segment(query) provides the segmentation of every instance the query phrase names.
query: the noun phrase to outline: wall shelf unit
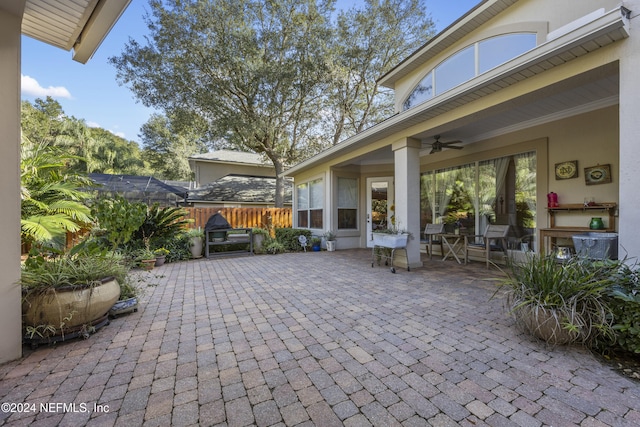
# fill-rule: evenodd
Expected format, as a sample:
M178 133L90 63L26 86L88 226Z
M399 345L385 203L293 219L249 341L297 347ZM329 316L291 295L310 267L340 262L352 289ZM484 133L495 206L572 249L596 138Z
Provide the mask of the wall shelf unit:
M555 244L555 238L570 238L575 234L590 232L615 232L615 216L617 205L616 203L601 203L593 205L573 204L562 204L556 207L547 207L550 218L550 228L541 228L539 241L540 243L540 254L546 254L545 248L547 237L549 240L549 247L552 248ZM600 212L606 213L608 217L607 227L605 229L593 230L588 227L556 226L556 215L564 213L581 213L588 214L592 216Z

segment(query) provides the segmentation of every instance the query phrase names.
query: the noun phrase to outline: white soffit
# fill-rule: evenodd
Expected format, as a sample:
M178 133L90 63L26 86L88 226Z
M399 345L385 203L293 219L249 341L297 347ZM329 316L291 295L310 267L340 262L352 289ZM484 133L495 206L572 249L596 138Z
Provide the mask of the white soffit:
M74 49L73 60L84 63L90 59L117 20L127 7L131 0L26 0L22 23L22 34L68 51Z

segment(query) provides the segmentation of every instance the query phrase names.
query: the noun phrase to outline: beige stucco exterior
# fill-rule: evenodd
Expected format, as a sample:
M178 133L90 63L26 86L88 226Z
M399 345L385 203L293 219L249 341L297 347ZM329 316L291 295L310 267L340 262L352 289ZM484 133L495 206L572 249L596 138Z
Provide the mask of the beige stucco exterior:
M434 40L382 78L381 82L395 90L398 115L289 170L297 184L323 176L325 182L324 224L327 230L336 226L336 177L349 175L359 178L359 230L338 231L338 248L361 247L366 246L366 178L374 176L392 176L396 182L396 212L411 221L406 226L415 236L420 234L420 225L408 211L415 209L415 200L398 202L398 185L415 185L423 172L534 150L537 155L537 229L549 226L546 195L550 191L558 192L561 203L582 203L586 196L601 202L616 202L619 206L616 228L620 233L621 252L630 256L640 256L639 234L634 228L636 213L640 207L640 198L633 190L640 153L636 151L640 111L640 86L634 77L640 65L640 32L633 27L640 9L640 1L623 2L630 14L616 1L559 2L551 0L488 0L447 29ZM407 111L402 111L402 105L407 96L426 73L458 50L489 36L517 30L536 31L537 47L517 58ZM435 135L448 135L465 143L463 150L446 150L430 155L428 147L419 151L419 174L392 147L405 139L421 140L426 146ZM586 166L611 165L612 183L586 186L583 170ZM556 180L554 164L577 159L579 172L578 179ZM582 212L558 216L559 225L587 226L590 218ZM503 9L491 17L483 13L495 6ZM419 249L409 245L409 265ZM559 94L567 95L567 106L557 107L553 105L564 101ZM422 57L420 66L412 68L417 57ZM419 190L406 193L419 199ZM612 34L613 38L603 43L604 37ZM614 26L624 34L612 32ZM522 117L513 121L516 113Z
M209 183L217 180L231 174L253 176L262 176L275 177L275 170L272 166L264 165L220 162L214 162L205 160L191 159L190 164L195 176L196 186L200 187Z

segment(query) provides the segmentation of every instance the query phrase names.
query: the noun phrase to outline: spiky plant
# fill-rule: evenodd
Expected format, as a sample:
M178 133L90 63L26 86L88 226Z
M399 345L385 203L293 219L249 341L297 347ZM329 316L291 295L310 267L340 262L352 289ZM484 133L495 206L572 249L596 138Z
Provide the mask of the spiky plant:
M580 257L575 257L563 263L558 262L553 256L530 255L524 261L512 264L510 273L500 284L507 292L507 306L520 326L528 332L553 344L563 344L573 342L579 342L590 345L599 339L613 336L611 310L607 303L606 298L614 283L613 276L618 267L618 261L596 261Z

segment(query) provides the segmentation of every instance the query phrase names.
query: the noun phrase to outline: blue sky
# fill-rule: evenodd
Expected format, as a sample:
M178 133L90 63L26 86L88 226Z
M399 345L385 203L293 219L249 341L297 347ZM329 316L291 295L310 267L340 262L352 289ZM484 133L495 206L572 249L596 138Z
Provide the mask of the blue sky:
M142 42L147 29L142 17L148 9L147 0L132 0L129 6L109 34L94 56L84 65L71 60L71 53L26 37L22 38L22 99L33 102L37 98L53 97L60 103L66 114L85 120L88 125L101 127L129 140L140 142L138 135L141 127L154 111L137 102L127 87L119 86L116 80L116 69L108 63L108 57L120 55L129 37ZM439 32L478 3L481 0L424 0ZM338 0L338 6L347 8L361 2L357 0Z

